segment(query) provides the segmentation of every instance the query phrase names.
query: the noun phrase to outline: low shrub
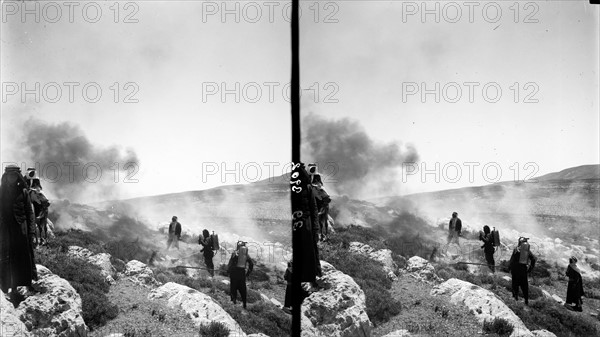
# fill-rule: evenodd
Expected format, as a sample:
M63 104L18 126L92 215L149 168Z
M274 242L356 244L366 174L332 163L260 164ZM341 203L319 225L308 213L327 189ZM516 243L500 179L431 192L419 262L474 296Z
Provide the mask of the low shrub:
M72 258L66 253L57 248L53 249L46 248L39 251L36 257L37 261L49 269L58 276L68 281L71 285L79 294L82 300L82 315L85 322L91 330L103 326L109 320L118 316L118 307L112 304L106 295L110 286L102 275L101 270L98 266L88 263L82 259Z
M203 324L200 326L199 333L201 337L225 337L229 336L230 330L224 323L220 322L213 321L209 324Z
M258 282L265 281L269 281L269 277L267 273L264 271L255 267L250 275L249 274L248 280L253 281L260 281Z
M551 270L553 269L551 265L546 262L545 260L539 259L536 262L535 266L531 272L530 274L532 277L547 278L551 276Z
M484 321L483 326L483 332L486 334L490 334L494 333L500 336L505 336L509 335L513 332L514 328L507 320L502 318L497 317L492 320L488 320Z

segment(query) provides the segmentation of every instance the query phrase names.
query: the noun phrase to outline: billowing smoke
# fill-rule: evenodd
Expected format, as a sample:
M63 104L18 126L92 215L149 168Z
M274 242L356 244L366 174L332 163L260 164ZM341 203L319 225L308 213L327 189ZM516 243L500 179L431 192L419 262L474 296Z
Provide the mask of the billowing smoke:
M118 186L124 182L128 174L136 170L139 163L137 156L132 150L122 150L116 146L105 148L94 146L79 127L70 123L51 124L31 118L22 125L23 135L22 143L18 152L23 156L20 160L27 160L27 166L36 167L44 188L52 197L68 199L73 202L80 202L118 197Z
M309 113L303 120L303 150L302 157L304 162L315 162L319 164L322 177L327 188L334 190L340 194L345 194L357 198L374 197L384 195L390 195L399 193L401 168L403 163L419 161L416 149L410 144L403 145L397 142L379 143L372 139L358 122L347 118L336 120L329 120Z

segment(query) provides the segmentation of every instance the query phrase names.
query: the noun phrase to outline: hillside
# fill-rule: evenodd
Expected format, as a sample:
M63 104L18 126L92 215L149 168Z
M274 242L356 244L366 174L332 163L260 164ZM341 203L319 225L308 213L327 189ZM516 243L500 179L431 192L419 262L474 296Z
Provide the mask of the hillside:
M589 180L600 179L600 165L583 165L581 166L565 169L559 172L555 172L551 173L534 178L539 181L558 180Z

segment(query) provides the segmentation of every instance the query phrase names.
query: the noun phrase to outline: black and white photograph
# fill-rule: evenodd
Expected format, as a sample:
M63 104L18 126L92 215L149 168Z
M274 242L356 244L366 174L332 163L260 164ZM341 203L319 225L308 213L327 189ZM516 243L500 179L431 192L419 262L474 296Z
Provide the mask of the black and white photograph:
M2 0L0 32L0 290L0 337L245 337L384 337L437 336L583 337L600 336L600 6L595 0L496 1L314 0L46 1Z

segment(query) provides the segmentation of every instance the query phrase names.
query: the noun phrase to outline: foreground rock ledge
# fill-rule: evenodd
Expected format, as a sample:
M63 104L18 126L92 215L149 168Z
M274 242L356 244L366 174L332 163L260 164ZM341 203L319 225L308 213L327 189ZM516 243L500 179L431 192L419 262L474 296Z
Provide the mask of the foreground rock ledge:
M452 278L432 289L431 295L450 295L451 299L451 303L465 305L478 319L481 324L487 320L492 320L497 317L505 319L515 327L510 337L533 337L534 335L525 325L520 318L497 297L490 291L468 282Z
M366 312L366 302L364 292L351 277L337 270L329 263L321 261L323 276L319 281L325 288L313 293L304 300L301 309L302 337L322 336L333 337L367 337L371 335L371 323Z
M183 310L194 323L198 327L203 324L207 325L214 321L223 323L229 328L230 332L229 337L245 337L246 335L236 321L217 303L209 296L192 288L172 282L169 282L151 291L147 298L152 299L166 299L169 307L176 308Z
M41 265L36 265L38 273L39 279L34 285L35 289L41 292L29 297L19 304L15 311L20 319L31 333L36 336L52 336L65 337L86 336L88 332L88 328L85 323L82 316L82 304L80 296L70 284L65 280L56 275L52 274L49 269Z

